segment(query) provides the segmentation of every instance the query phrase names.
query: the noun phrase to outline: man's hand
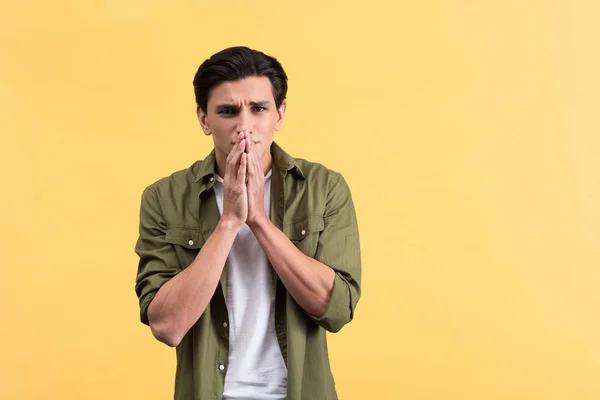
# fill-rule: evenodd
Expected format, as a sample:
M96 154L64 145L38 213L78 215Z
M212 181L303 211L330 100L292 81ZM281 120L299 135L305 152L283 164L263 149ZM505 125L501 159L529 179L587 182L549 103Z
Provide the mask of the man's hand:
M224 176L223 213L222 219L240 227L247 221L248 214L248 199L246 183L247 177L248 154L245 153L249 139L244 137L244 133L240 132L233 148L227 158Z
M262 157L257 150L257 147L248 133L244 132L244 136L247 144L246 148L247 154L247 182L248 210L248 214L246 222L251 229L258 224L269 219L264 209L264 174L262 161Z

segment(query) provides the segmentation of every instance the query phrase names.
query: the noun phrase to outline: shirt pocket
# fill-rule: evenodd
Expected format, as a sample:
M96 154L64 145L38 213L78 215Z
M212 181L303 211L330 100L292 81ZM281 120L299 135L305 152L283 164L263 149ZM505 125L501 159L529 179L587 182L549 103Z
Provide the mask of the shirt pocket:
M317 248L319 236L324 229L324 221L322 216L318 215L309 215L296 221L284 224L284 232L286 235L295 246L306 255L312 258L315 256Z
M187 268L194 260L205 241L199 228L194 228L182 226L172 226L167 229L165 240L168 243L172 244L179 262L181 270Z

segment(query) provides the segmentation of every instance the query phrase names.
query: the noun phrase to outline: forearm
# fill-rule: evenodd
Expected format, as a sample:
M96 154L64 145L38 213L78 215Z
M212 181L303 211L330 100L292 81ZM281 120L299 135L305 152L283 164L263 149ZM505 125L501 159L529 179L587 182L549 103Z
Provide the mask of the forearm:
M164 284L157 293L148 308L148 317L153 334L160 341L172 347L177 346L181 340L206 309L215 291L229 253L240 227L221 219L215 230L201 249L193 262L188 267Z
M335 271L326 265L304 254L288 239L286 235L273 225L269 219L265 218L251 227L254 234L266 254L277 274L290 294L307 313L316 317L321 317L325 312L330 299L335 277Z

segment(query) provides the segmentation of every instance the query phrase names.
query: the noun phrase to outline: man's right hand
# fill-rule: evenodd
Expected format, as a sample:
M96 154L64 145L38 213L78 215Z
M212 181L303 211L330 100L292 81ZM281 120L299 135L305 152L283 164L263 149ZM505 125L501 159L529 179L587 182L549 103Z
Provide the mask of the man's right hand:
M148 319L153 335L160 341L172 347L178 346L183 338L204 312L214 294L227 259L239 230L247 220L248 206L246 186L247 164L243 134L240 134L227 158L224 172L223 215L214 231L203 245L192 263L162 285L148 306Z
M247 154L245 153L246 145L243 132L240 132L233 148L227 158L225 172L223 179L224 183L223 204L223 213L222 218L224 222L230 222L236 227L241 227L246 221L248 213L248 207L246 182L247 170Z

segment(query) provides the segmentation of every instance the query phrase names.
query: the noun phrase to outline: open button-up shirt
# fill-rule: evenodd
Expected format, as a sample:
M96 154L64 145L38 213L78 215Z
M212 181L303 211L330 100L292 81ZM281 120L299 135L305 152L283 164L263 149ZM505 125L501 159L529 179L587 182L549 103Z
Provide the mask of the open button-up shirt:
M271 147L272 171L270 219L303 253L325 264L335 271L333 291L325 315L317 318L306 313L289 294L274 272L275 298L275 325L277 337L288 372L287 400L325 400L337 398L327 350L326 331L337 332L352 319L360 295L361 261L357 220L349 188L342 175L319 164L291 157L274 142ZM139 234L135 249L140 258L137 273L135 290L139 300L141 322L149 324L147 312L150 303L162 285L190 265L216 227L220 216L213 188L216 178L214 149L206 158L147 187L142 194ZM225 266L217 288L207 308L176 348L177 362L174 399L179 400L194 400L221 399L227 370L229 340L228 315L225 296L227 275Z

